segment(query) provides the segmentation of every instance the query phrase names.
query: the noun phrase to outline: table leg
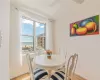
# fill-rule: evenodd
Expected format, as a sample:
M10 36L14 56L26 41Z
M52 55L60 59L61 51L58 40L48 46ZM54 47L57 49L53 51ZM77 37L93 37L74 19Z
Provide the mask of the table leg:
M48 70L48 79L50 80L51 75L52 71L53 70Z

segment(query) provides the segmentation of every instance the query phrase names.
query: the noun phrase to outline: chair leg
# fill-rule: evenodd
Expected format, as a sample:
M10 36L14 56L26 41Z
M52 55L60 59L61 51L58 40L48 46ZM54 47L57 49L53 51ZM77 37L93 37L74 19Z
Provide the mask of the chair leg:
M30 80L35 80L32 74L30 74Z

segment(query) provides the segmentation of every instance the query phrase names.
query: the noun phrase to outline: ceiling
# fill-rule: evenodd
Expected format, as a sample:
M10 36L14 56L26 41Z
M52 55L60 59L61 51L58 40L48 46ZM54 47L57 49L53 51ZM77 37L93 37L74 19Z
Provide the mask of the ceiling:
M51 16L56 13L56 12L59 8L61 4L60 5L61 0L11 0L11 3L16 6L20 8L25 8L32 11L35 11L42 14L47 16Z

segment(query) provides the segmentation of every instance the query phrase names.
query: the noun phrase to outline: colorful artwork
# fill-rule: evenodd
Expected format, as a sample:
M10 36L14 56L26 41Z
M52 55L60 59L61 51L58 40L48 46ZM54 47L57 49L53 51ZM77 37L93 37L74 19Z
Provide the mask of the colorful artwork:
M70 36L77 36L90 35L99 34L99 15L98 15L96 16L95 16L88 18L84 20L78 21L70 24Z

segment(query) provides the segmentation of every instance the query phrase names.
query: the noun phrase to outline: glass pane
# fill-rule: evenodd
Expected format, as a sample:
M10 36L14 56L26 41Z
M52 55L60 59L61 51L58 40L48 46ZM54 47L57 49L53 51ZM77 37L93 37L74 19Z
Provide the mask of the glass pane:
M22 29L21 34L24 35L32 35L33 37L33 21L23 18L22 21Z
M33 37L27 36L21 36L22 49L22 50L26 50L31 51L29 50L33 51L34 48L33 43L34 45L33 41Z
M36 43L37 47L44 49L45 49L45 27L46 29L45 24L36 22Z

